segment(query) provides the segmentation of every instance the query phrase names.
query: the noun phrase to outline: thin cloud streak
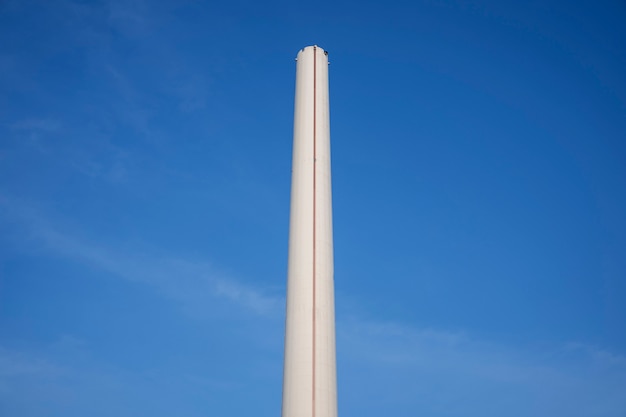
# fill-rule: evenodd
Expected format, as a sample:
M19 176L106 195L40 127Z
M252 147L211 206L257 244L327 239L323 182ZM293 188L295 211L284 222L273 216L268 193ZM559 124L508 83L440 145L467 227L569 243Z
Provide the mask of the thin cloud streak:
M11 125L11 129L16 130L39 131L50 132L54 132L60 129L61 125L60 121L54 119L46 118L29 118L31 119L26 119L15 122Z
M224 393L240 389L240 384L229 380L222 380L183 372L179 373L165 372L157 367L142 371L130 370L93 358L88 348L84 345L78 349L74 346L63 348L63 339L35 350L19 350L0 347L0 412L4 415L17 415L25 417L47 415L79 416L83 415L102 416L135 416L138 410L151 415L171 415L177 411L185 410L184 415L201 416L200 408L196 405L202 397L208 393Z
M548 348L518 347L475 339L463 332L450 332L433 329L421 329L396 323L372 322L353 318L338 322L339 365L346 375L357 377L364 372L377 377L361 384L353 380L343 383L347 386L359 386L362 397L377 391L382 403L420 403L435 415L462 415L465 409L482 415L537 416L563 415L576 416L621 416L626 409L626 401L622 395L626 390L626 357L581 343L569 343Z
M8 146L4 152L14 160L23 160L25 164L36 164L41 163L39 157L44 158L47 164L51 162L61 169L70 169L86 176L112 182L118 183L126 180L128 168L132 165L133 159L129 151L114 144L104 129L87 128L79 126L72 127L71 123L65 122L61 118L40 117L19 119L8 126L7 135L8 143L12 142L14 146Z
M44 218L29 207L10 199L4 198L0 203L14 218L18 219L27 228L29 237L48 251L72 261L77 261L133 282L138 282L151 286L164 296L180 304L185 311L195 316L204 317L211 312L211 299L225 299L245 310L257 315L266 316L273 316L278 314L284 303L284 298L267 294L259 289L236 280L214 267L207 261L199 261L170 257L161 257L143 254L138 248L127 248L123 251L98 245L88 239L79 238L52 225Z
M0 390L5 391L9 388L4 383L10 378L25 376L33 376L38 378L45 377L52 377L60 375L63 372L61 368L51 363L47 360L33 357L24 352L8 349L0 346Z

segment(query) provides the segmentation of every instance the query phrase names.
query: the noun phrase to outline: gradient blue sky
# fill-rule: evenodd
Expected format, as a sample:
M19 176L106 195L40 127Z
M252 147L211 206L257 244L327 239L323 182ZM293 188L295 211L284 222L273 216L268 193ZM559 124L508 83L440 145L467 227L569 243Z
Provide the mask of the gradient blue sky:
M280 416L295 56L299 48L316 43L330 52L331 134L333 156L339 407L341 416L518 417L626 417L626 4L622 1L362 1L358 2L69 0L55 1L4 0L0 2L0 415L8 417L190 416Z

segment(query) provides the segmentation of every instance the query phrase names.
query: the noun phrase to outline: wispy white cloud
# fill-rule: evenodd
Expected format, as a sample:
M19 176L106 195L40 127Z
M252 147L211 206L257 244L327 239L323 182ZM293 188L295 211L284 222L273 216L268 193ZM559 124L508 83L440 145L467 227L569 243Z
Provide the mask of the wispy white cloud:
M160 3L129 0L109 0L102 2L85 2L70 0L63 0L51 5L42 5L55 32L48 37L44 31L37 40L46 52L39 59L49 58L70 50L82 55L80 71L93 81L82 85L79 80L71 87L76 93L61 97L63 104L50 109L51 115L28 114L20 107L5 116L4 127L18 139L30 138L33 146L50 150L44 139L53 134L66 140L54 142L54 150L63 154L60 159L66 160L81 173L117 181L124 178L128 170L129 143L149 146L177 135L162 125L160 118L173 112L187 113L204 109L208 99L211 68L201 68L174 47L172 41L158 30L163 18L173 25L168 9L175 8L178 2ZM0 86L14 92L19 84L18 94L27 94L28 102L58 103L59 98L37 74L29 74L38 66L29 61L33 58L19 50L0 53L0 68L3 78L11 81ZM149 76L130 63L125 53L129 47L137 51L136 58L150 68ZM14 2L8 13L42 7L36 1ZM124 136L113 147L109 138ZM59 75L60 82L74 82Z
M621 368L626 369L626 356L616 354L600 347L578 342L570 342L565 345L564 350L570 352L576 352L593 358L595 363L607 365L616 369L620 369Z
M544 416L556 415L621 417L626 411L626 357L580 343L549 347L515 346L473 338L470 334L432 329L421 329L405 324L365 321L353 318L338 323L338 341L341 362L339 367L345 369L344 378L351 378L347 385L360 387L363 395L375 390L383 403L413 403L433 415L464 415L471 410L471 415ZM352 378L364 372L377 377L365 383L360 383Z
M0 389L7 390L6 386L1 385L1 382L5 382L9 378L25 376L31 376L39 378L58 376L63 372L62 368L42 358L37 357L33 357L22 351L8 349L0 346Z
M11 128L14 130L39 131L48 132L53 132L57 131L61 128L61 124L59 120L54 119L50 118L30 118L17 121L12 123Z
M196 416L202 415L198 403L206 404L206 397L239 389L241 385L234 381L185 372L165 372L157 366L143 371L126 369L115 364L93 357L88 347L79 339L70 335L63 335L60 339L50 344L27 350L0 346L0 413L7 416L33 417L43 415L90 416L134 416L139 412L154 415L173 415L178 411L185 415Z
M276 315L282 307L284 298L234 279L206 260L191 260L179 257L151 255L139 248L121 244L115 248L102 246L84 237L80 238L55 226L51 222L29 206L15 199L4 197L0 202L5 211L27 229L30 240L45 250L74 262L80 262L109 273L116 277L148 285L164 296L180 304L183 309L194 316L204 316L210 313L211 305L210 300L218 298L225 299L245 310L260 315Z
M108 19L110 23L120 30L127 34L136 35L147 34L153 27L153 22L154 18L151 14L148 6L145 2L136 0L110 0L105 3L108 10Z
M61 131L62 127L60 120L52 118L32 118L32 117L14 121L8 126L9 130L6 134L15 141L32 148L42 153L48 152L45 143L46 138Z
M69 167L74 171L87 176L102 179L109 182L120 182L126 179L128 168L133 162L129 152L112 143L108 135L98 130L88 132L89 138L84 138L80 127L70 127L59 118L43 117L36 118L32 117L16 120L8 126L7 137L14 145L10 150L6 150L13 158L20 159L24 165L41 165L33 161L38 159L32 152L45 156L45 164L59 164L65 169Z

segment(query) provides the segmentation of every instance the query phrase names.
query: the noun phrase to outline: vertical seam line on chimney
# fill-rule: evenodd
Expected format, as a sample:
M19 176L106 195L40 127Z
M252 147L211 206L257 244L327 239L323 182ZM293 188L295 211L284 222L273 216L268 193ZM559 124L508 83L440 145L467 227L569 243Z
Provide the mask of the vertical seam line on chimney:
M317 48L315 45L313 48L313 275L312 279L313 287L312 293L313 297L312 310L312 417L315 417L315 411L316 371L316 161L317 157L316 150L316 107L317 97L316 84L317 80L316 73Z

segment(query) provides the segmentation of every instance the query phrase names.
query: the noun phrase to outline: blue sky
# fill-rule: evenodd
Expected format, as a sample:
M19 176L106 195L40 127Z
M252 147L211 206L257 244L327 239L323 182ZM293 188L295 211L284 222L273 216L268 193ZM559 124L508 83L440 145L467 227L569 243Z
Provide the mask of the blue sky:
M186 416L239 415L276 416L280 414L295 56L301 47L317 43L330 52L339 411L343 416L575 416L623 417L626 413L626 5L621 1L402 1L266 2L7 0L0 3L0 414L4 416Z

